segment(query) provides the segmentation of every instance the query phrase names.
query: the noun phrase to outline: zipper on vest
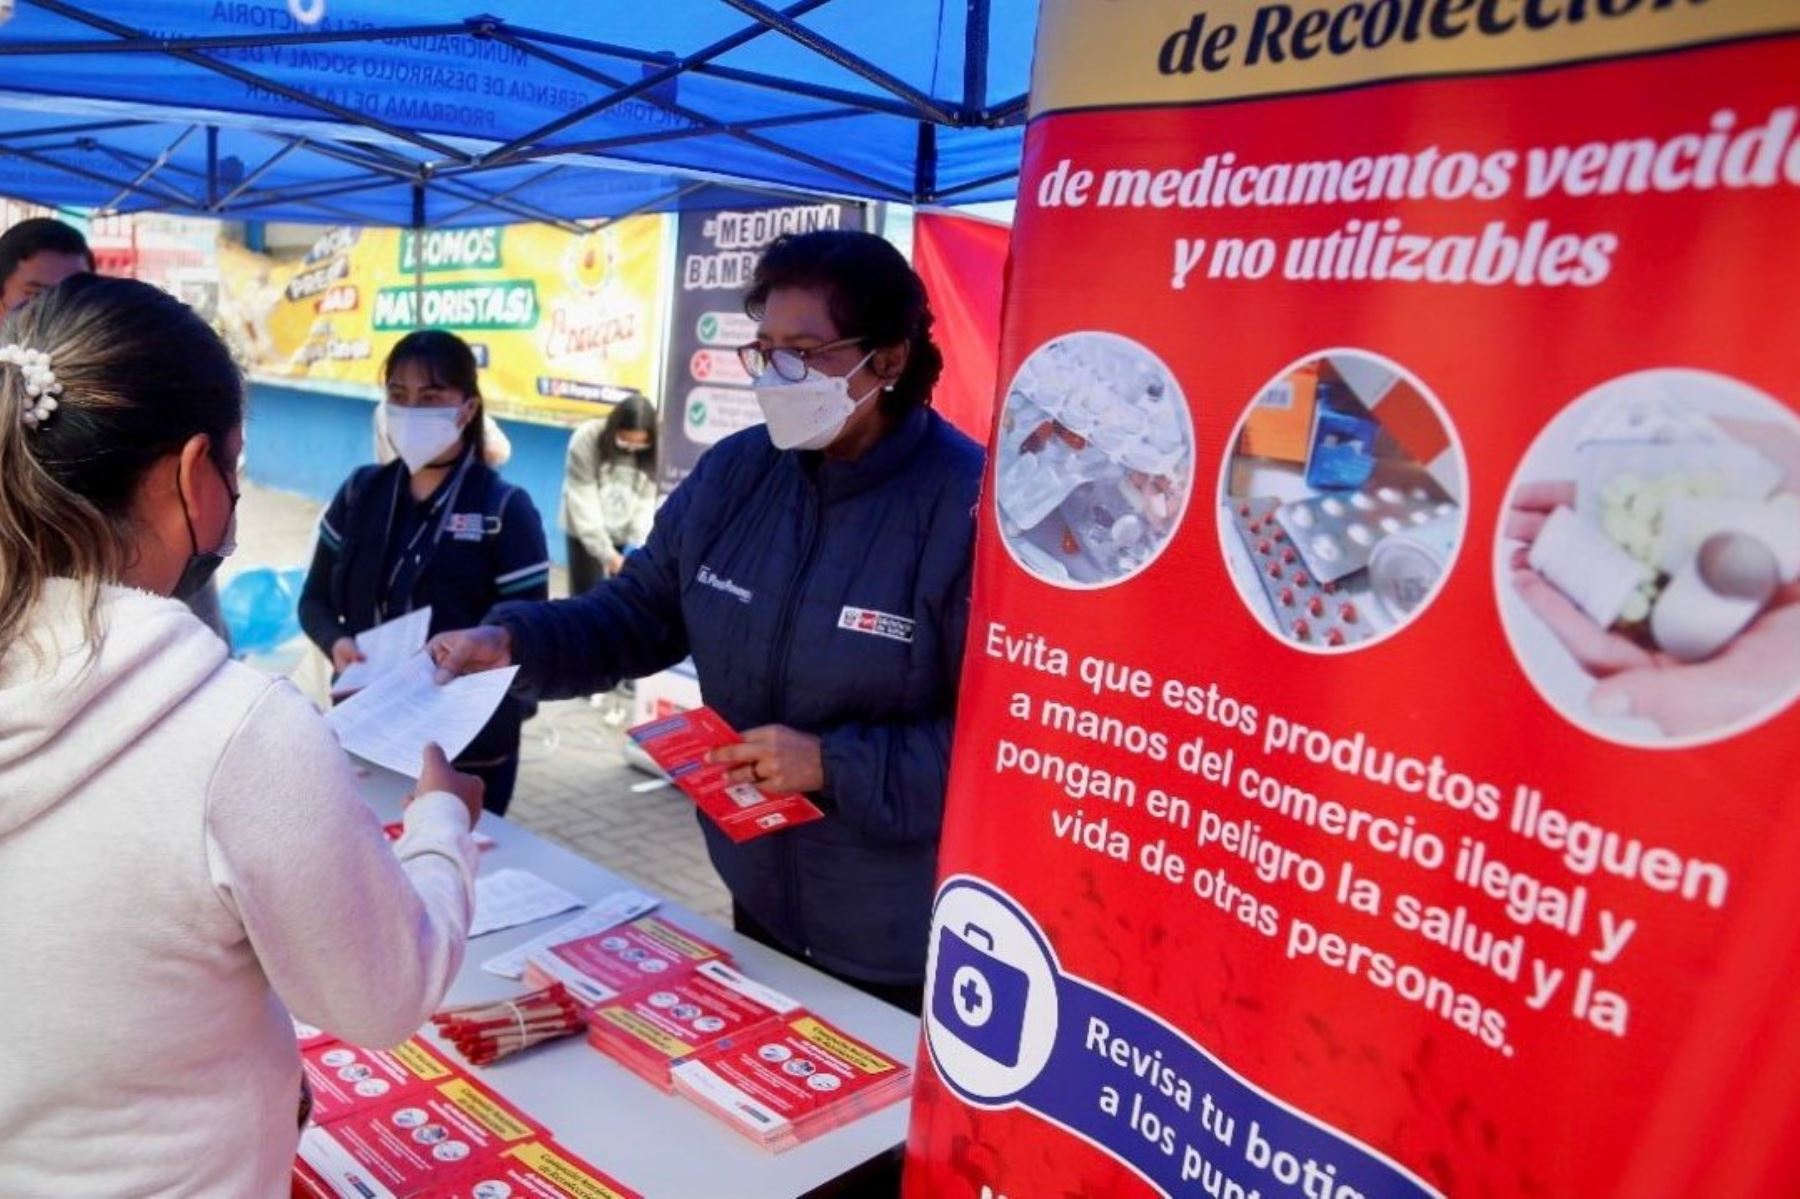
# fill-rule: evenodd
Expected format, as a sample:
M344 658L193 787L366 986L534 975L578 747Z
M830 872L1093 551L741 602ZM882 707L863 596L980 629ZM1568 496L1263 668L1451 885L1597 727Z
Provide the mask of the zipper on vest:
M816 480L809 478L805 481L810 491L807 534L799 567L784 597L776 636L772 649L768 693L768 708L777 724L786 720L784 687L792 652L798 602L816 562L822 532L823 500ZM785 886L785 907L789 925L800 937L802 953L810 959L811 954L801 913L798 859L790 837L781 837L780 848Z

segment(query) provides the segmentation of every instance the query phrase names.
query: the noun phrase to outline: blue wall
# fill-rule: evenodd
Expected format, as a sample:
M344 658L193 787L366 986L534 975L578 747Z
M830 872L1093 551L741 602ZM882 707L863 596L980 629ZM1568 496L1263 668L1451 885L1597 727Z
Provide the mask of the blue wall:
M372 403L362 398L257 383L251 386L246 469L251 483L302 495L322 503L328 502L353 469L373 460ZM504 420L500 423L512 445L512 458L501 472L507 480L527 490L542 517L553 562L566 566L565 541L556 524L569 434L568 429Z

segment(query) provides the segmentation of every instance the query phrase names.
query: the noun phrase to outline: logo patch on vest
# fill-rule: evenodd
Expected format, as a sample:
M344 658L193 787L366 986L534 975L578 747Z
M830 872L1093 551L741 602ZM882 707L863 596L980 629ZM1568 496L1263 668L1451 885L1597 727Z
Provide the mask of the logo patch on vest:
M877 636L909 644L914 640L915 621L892 614L849 606L845 606L841 612L838 624L840 629Z
M702 585L724 593L745 604L750 603L753 597L752 591L738 585L734 581L716 575L709 566L702 564L696 575L696 581Z
M482 513L450 513L446 528L453 539L460 541L481 541L486 531L486 519Z

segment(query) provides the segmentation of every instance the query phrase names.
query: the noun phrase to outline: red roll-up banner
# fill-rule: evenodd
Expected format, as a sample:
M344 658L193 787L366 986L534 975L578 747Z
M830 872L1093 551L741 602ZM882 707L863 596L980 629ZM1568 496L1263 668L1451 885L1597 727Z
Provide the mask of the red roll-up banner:
M1340 4L1044 1L999 363L996 418L936 906L906 1188L912 1196L1552 1196L1645 1199L1799 1194L1800 972L1800 306L1800 8L1778 0L1370 0Z

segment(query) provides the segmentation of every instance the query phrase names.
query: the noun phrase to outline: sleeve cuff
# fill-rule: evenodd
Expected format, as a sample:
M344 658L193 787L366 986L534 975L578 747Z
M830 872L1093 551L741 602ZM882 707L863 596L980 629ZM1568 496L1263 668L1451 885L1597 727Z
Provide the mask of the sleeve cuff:
M460 798L446 792L430 792L419 796L406 807L402 818L403 834L394 849L403 862L424 854L436 854L449 858L463 869L467 878L472 879L476 871L479 856L471 834L467 809Z

